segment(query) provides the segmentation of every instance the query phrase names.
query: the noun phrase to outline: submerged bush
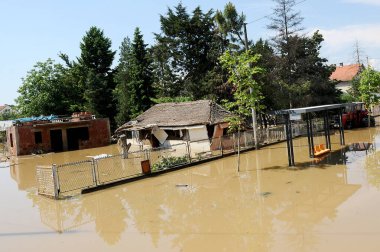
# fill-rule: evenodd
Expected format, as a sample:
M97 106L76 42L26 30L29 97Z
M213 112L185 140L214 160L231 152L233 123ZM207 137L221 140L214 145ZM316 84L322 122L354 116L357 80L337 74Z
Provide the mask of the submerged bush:
M186 156L183 156L179 157L163 157L159 162L155 163L152 167L152 171L157 171L162 170L175 166L182 164L184 164L188 162L188 157Z

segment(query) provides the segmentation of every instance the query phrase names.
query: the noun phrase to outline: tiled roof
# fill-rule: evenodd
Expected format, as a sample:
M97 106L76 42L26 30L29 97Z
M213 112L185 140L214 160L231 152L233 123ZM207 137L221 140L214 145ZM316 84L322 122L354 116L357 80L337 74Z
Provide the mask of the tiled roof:
M176 127L181 126L202 125L215 124L227 121L225 118L231 114L219 105L212 101L208 100L199 100L199 101L176 103L164 103L155 105L140 115L132 121L138 121L134 125L131 121L121 126L117 131L119 131L132 126L141 127L146 127L150 125L155 125L159 127Z
M361 67L359 64L353 64L351 65L341 66L337 66L335 71L331 74L330 78L331 80L344 81L352 81L354 77L360 73Z

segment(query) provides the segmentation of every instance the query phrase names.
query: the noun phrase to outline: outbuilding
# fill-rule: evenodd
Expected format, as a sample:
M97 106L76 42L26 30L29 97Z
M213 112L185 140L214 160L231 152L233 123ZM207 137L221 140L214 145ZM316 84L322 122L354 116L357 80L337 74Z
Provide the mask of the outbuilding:
M154 148L159 147L169 147L173 145L183 143L187 141L194 142L199 141L206 145L209 150L213 148L211 139L220 137L226 134L228 126L227 118L232 114L216 103L210 100L198 100L198 101L175 103L167 103L157 104L141 114L137 118L126 123L116 130L116 134L126 134L129 142L133 145L149 145Z
M99 147L105 146L110 144L110 126L109 119L105 118L97 119L89 113L85 112L75 113L70 117L62 118L55 116L42 116L38 117L24 118L13 121L13 125L7 128L7 141L8 149L11 155L26 155L36 153L56 152L76 150Z

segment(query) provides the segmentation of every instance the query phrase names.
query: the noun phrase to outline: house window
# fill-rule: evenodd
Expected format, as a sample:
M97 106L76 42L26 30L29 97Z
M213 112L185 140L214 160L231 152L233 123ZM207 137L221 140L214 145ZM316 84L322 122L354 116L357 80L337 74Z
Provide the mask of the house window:
M183 130L165 130L165 131L168 135L167 140L183 140L183 135L184 135L182 131Z
M42 133L40 132L34 132L35 142L35 144L41 144L42 142Z

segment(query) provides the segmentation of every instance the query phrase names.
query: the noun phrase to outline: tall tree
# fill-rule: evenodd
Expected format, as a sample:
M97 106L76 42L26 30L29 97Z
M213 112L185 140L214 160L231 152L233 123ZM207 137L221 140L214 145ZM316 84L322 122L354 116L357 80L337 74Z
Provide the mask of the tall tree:
M120 52L119 64L115 75L116 87L114 91L115 98L117 102L117 109L116 122L118 126L119 126L131 119L130 102L128 92L130 91L128 86L128 82L130 78L130 71L132 59L132 47L130 39L126 37L119 48Z
M271 23L267 28L273 30L277 33L273 38L274 46L275 50L278 55L277 62L276 73L279 78L278 82L281 83L281 86L287 94L289 102L289 107L292 107L295 100L296 93L301 89L305 88L302 86L294 86L296 81L293 75L296 59L296 52L299 45L298 42L299 42L297 33L302 30L301 24L303 20L299 12L294 12L294 7L296 4L295 0L274 0L276 6L273 10L273 14L271 19Z
M218 10L215 15L215 19L217 26L218 30L222 36L224 40L227 40L225 44L231 49L241 49L242 45L244 47L245 42L244 37L244 23L246 18L243 13L239 15L237 11L235 6L229 1L225 6L223 12ZM236 42L241 44L235 44Z
M166 83L168 79L172 80L176 87L170 86L170 91L176 96L190 96L195 99L206 97L215 92L215 86L217 83L210 81L208 73L214 70L220 54L216 51L221 48L215 45L218 39L214 32L215 28L213 11L211 10L205 13L198 7L189 15L185 7L180 3L173 10L169 8L166 16L160 16L161 28L161 34L156 34L156 44L153 51L156 54L154 59L162 61L154 65L160 65L161 69L160 73L166 75L157 76L158 83Z
M118 103L118 111L117 120L118 124L122 124L146 110L152 105L152 98L154 98L155 94L153 87L152 62L148 54L147 46L144 42L143 37L138 27L135 31L132 44L128 38L124 40L121 46L120 61L118 68L118 72L116 76L117 84L116 91L116 95Z
M64 81L66 72L66 69L61 64L57 64L51 59L49 59L44 62L37 62L33 69L28 72L25 78L22 79L22 85L18 88L19 95L16 101L19 110L22 116L34 116L55 114L58 115L64 115L70 112L69 108L73 102L70 95L73 86L69 86L68 83Z
M276 3L276 7L273 10L273 14L270 19L271 23L267 28L273 30L277 33L273 39L276 44L276 48L280 50L280 53L287 54L291 48L286 45L290 45L289 41L289 37L297 35L298 32L304 30L301 26L303 19L300 15L300 12L295 12L294 7L296 4L295 0L272 0Z
M112 99L113 97L113 91L115 87L113 72L111 68L115 53L115 52L111 50L111 40L105 36L102 30L96 27L91 27L86 33L80 44L81 54L77 61L83 74L81 80L85 89L84 97L86 102L85 107L93 113L100 117L108 117L112 120L115 114L115 107Z

